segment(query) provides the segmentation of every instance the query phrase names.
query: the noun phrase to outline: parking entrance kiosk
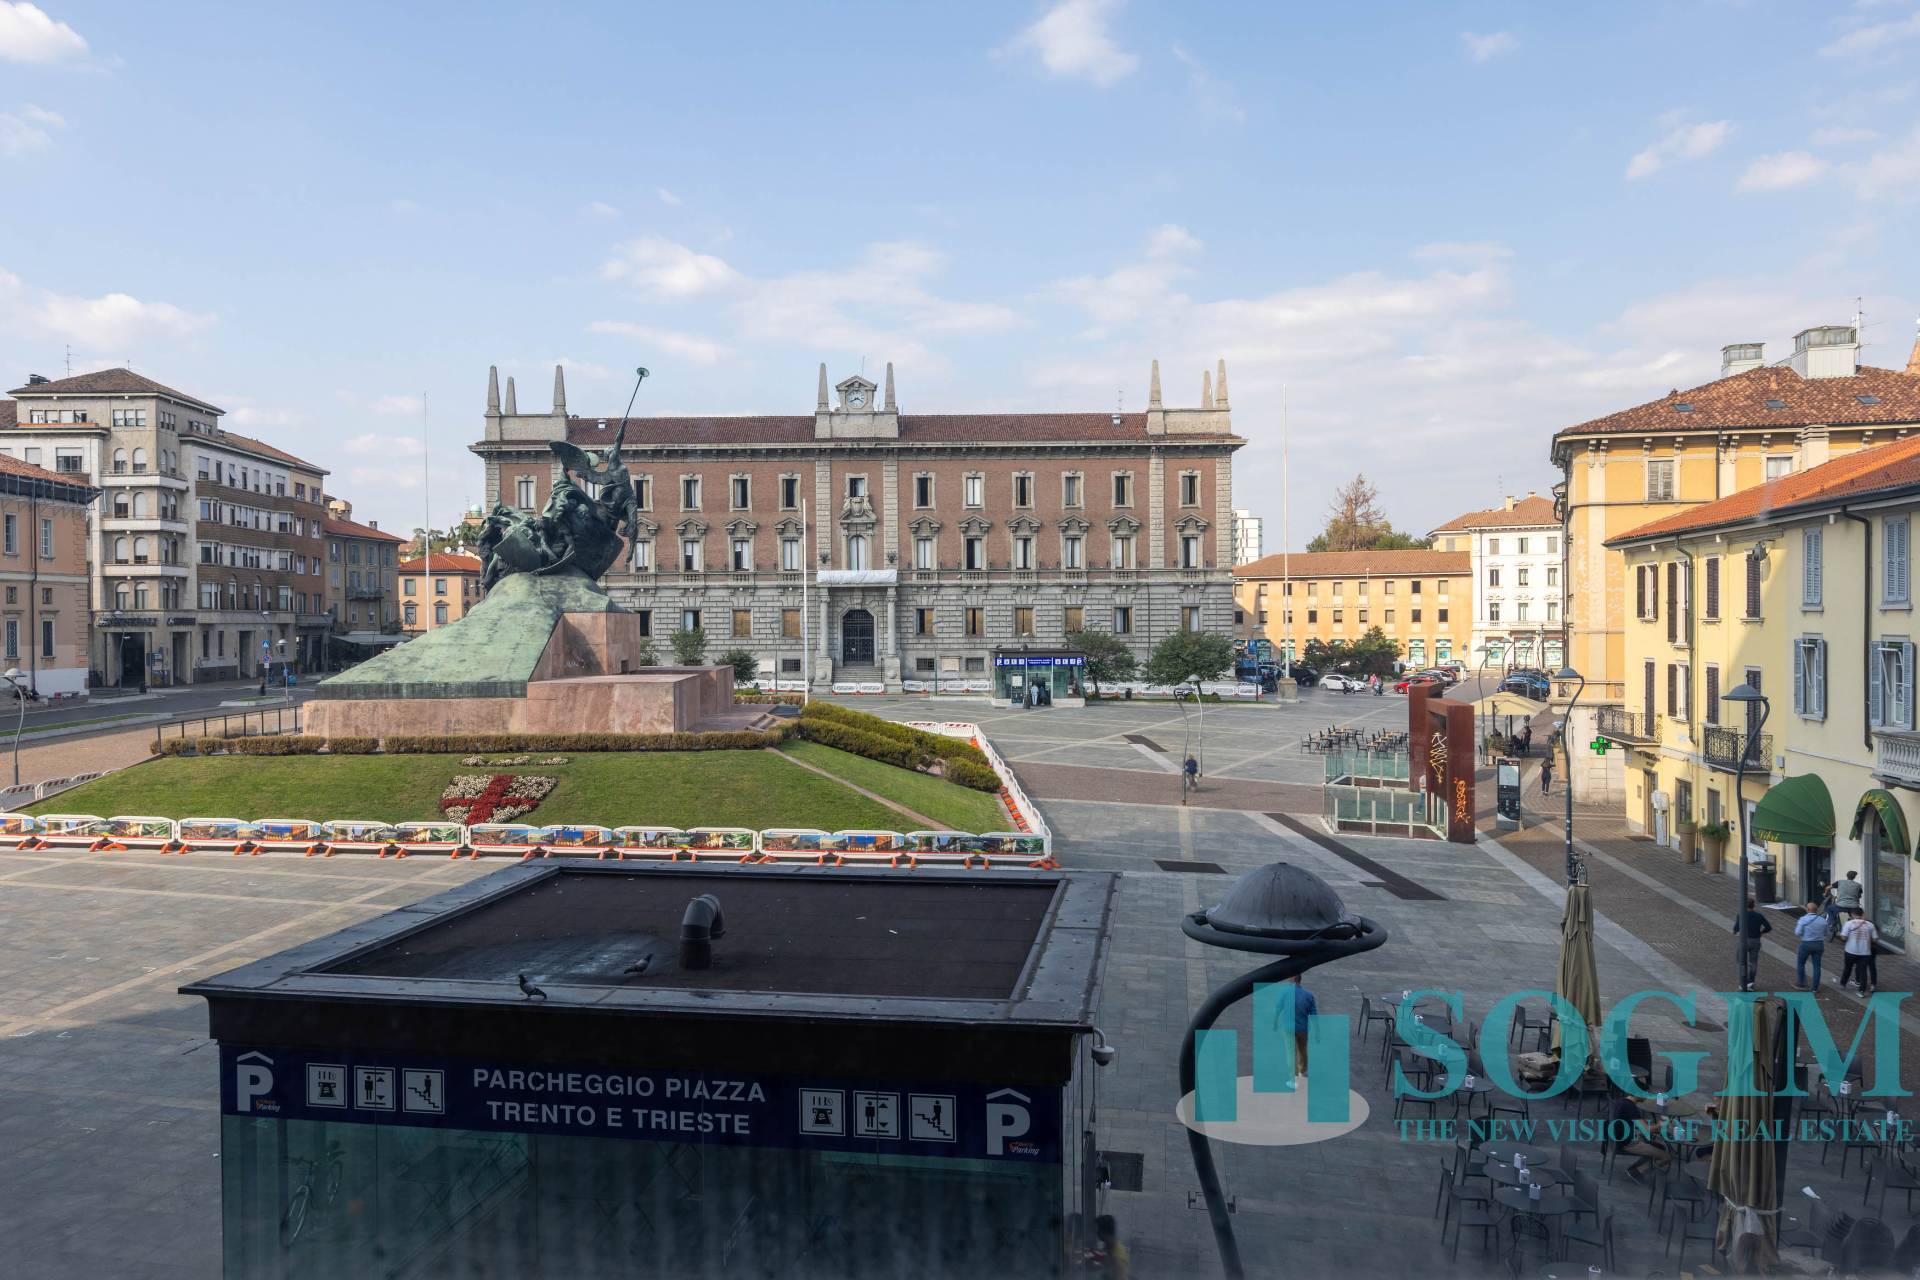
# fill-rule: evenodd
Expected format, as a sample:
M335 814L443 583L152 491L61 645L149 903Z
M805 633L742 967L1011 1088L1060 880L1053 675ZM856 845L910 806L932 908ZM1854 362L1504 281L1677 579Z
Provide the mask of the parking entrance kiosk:
M1518 829L1521 824L1521 774L1518 759L1511 757L1498 757L1495 762L1496 780L1496 823L1500 829Z
M1079 707L1085 704L1086 657L1082 651L1068 649L1006 648L993 650L993 679L991 702L997 706L1009 706L1028 702L1037 688L1044 705Z
M1115 878L1095 872L852 871L847 868L542 861L526 863L181 990L206 997L219 1050L224 1264L227 1276L710 1275L1056 1276L1091 1228L1096 1183L1091 1040Z

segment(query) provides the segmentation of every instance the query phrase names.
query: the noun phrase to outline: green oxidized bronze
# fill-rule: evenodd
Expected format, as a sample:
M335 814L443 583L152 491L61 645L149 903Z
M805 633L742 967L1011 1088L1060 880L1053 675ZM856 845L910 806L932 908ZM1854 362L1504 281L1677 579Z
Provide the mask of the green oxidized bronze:
M620 457L625 428L624 420L614 443L608 450L583 449L565 441L550 441L548 446L561 461L562 473L542 511L532 515L498 503L486 519L478 539L482 568L481 585L486 591L508 575L527 573L538 575L573 572L597 582L621 555L623 541L633 535L638 503L630 475Z

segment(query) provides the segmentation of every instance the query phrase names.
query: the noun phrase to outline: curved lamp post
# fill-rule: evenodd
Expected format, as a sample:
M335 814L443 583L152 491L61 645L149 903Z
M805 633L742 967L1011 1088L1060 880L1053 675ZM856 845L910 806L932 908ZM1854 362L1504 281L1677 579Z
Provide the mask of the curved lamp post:
M1574 707L1582 693L1586 682L1583 675L1568 666L1564 666L1553 678L1559 682L1577 682L1577 688L1567 705L1560 734L1564 760L1563 791L1565 795L1565 854L1567 882L1569 886L1580 882L1584 877L1584 868L1575 851L1573 831L1573 800L1571 787L1572 757L1568 735L1571 728ZM1551 741L1548 746L1548 762L1551 763Z
M1179 1057L1179 1087L1184 1098L1196 1088L1196 1045L1199 1034L1210 1029L1228 1007L1251 994L1258 984L1283 982L1320 965L1377 948L1387 940L1387 930L1370 919L1347 912L1337 894L1314 873L1287 863L1274 863L1244 874L1235 881L1219 906L1184 917L1182 933L1206 945L1280 957L1218 988L1200 1007L1188 1029ZM1207 1136L1190 1125L1187 1136L1227 1280L1242 1280L1245 1275Z
M1735 825L1739 834L1738 861L1738 894L1735 919L1740 922L1741 948L1736 951L1736 978L1743 978L1744 951L1748 941L1747 903L1749 895L1748 848L1750 840L1744 802L1744 777L1747 764L1770 712L1770 699L1749 683L1743 682L1723 695L1723 701L1743 704L1748 712L1749 726L1736 764ZM1757 716L1752 713L1756 704L1759 708Z

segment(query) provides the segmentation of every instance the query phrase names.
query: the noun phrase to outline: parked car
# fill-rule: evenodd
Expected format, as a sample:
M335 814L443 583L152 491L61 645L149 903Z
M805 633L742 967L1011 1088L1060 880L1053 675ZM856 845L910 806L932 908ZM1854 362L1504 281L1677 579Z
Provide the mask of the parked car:
M1302 663L1296 662L1291 665L1291 675L1301 688L1313 687L1321 681L1320 673L1315 669Z
M1414 686L1424 687L1437 691L1444 691L1446 685L1443 679L1433 673L1416 673L1403 678L1393 686L1395 693L1408 693Z
M1413 674L1436 681L1443 689L1459 683L1459 679L1450 668L1436 667L1421 670Z
M1319 682L1322 688L1345 693L1366 691L1370 686L1364 678L1340 673L1334 673L1322 677Z
M1516 693L1528 698L1539 701L1546 701L1551 693L1551 683L1543 673L1533 672L1521 672L1509 675L1499 686L1501 691Z

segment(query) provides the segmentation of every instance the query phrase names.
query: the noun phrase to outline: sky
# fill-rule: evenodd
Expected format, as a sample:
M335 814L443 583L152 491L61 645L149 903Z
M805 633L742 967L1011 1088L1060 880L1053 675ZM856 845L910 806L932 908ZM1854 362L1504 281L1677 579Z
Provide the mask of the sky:
M1202 370L1226 359L1236 432L1235 503L1265 518L1267 550L1310 538L1337 483L1366 473L1396 526L1414 532L1555 481L1548 445L1554 430L1712 378L1724 343L1763 340L1782 359L1796 330L1865 314L1866 363L1904 366L1920 308L1920 0L1806 6L1768 0L1608 4L1193 5L1161 0L981 0L960 4L331 3L305 6L0 0L0 386L122 363L228 410L227 423L329 467L332 489L388 529L445 522L483 493L477 457L488 364L517 377L522 409L543 408L559 361L574 413L619 415L638 365L651 369L635 413L811 413L819 361L834 379L894 362L903 412L1140 410L1158 357L1168 404L1198 404Z

